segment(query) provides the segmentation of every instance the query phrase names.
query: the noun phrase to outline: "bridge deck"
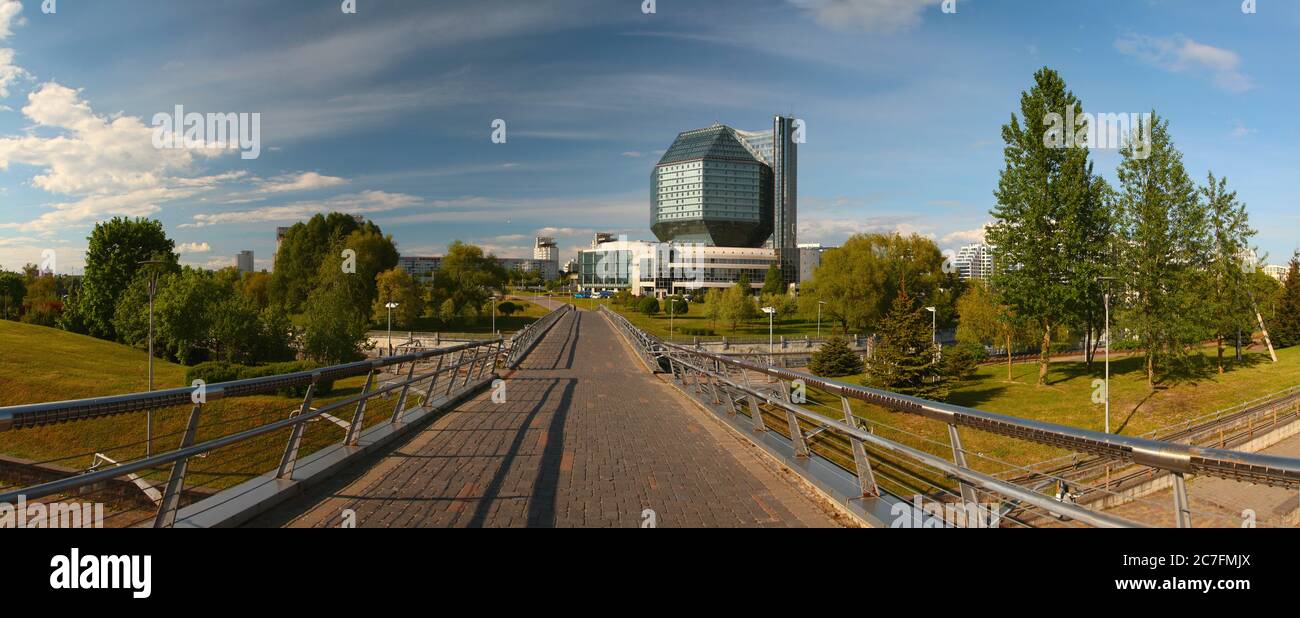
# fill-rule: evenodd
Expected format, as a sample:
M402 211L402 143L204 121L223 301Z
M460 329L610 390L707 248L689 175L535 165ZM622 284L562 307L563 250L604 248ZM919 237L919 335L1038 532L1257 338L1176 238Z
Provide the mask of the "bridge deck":
M396 450L340 475L336 481L255 521L253 525L339 526L345 509L354 511L360 527L634 527L642 525L648 508L659 527L771 526L776 527L835 526L836 520L782 476L747 444L666 384L649 374L601 315L574 311L551 330L506 383L506 403L492 403L490 392L482 394L434 422Z

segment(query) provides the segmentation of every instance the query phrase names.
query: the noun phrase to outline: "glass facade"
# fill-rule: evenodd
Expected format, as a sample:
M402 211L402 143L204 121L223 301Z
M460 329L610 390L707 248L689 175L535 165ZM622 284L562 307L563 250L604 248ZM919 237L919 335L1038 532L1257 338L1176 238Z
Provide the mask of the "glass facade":
M760 247L771 233L772 193L771 169L734 130L723 125L714 126L681 134L660 160L652 175L652 205L651 228L660 240L720 246Z

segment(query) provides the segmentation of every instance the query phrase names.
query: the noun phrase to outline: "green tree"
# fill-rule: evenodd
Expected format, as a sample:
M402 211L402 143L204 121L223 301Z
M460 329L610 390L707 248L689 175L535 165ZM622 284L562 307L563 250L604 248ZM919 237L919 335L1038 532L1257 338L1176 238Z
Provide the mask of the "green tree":
M213 347L212 335L217 303L228 294L218 282L214 273L186 266L181 272L168 275L165 284L161 284L155 299L155 316L156 350L161 349L170 357L183 364L190 365L207 360Z
M340 260L339 254L344 247L339 245L353 233L367 226L373 227L373 223L364 224L351 215L337 212L317 214L307 221L297 223L287 230L277 249L269 289L271 303L283 305L292 313L300 312L307 297L316 286L316 278L320 271L321 265L326 259ZM358 251L358 263L362 257Z
M690 309L690 305L680 294L667 297L662 307L663 313L670 313L675 316L687 315Z
M333 364L352 361L360 357L360 349L367 338L369 311L358 311L357 307L367 305L367 286L357 275L343 272L341 259L328 257L321 263L317 278L319 285L310 294L305 304L304 329L302 336L302 351L308 357L319 362Z
M485 254L480 247L456 241L451 244L434 279L434 297L452 300L456 315L465 315L471 312L477 314L493 294L502 290L507 280L507 273L494 256Z
M393 317L398 324L411 328L424 312L424 294L417 282L405 271L399 268L392 268L377 275L377 295L372 306L372 319L379 323L385 323L388 316L387 302L396 302L400 305L393 311Z
M825 252L812 280L804 285L799 300L805 315L816 315L819 301L825 302L823 317L829 321L839 323L843 332L855 331L862 332L871 328L889 311L892 300L905 288L910 295L936 303L940 296L939 290L949 279L943 272L944 257L936 244L931 240L918 235L904 236L897 234L860 234L849 238L840 248ZM940 304L942 314L946 309Z
M778 264L772 263L766 273L763 286L761 290L761 295L765 296L767 295L782 294L786 292L780 268Z
M661 309L658 299L652 296L645 296L640 299L637 305L637 311L648 316L653 316L659 313Z
M446 298L441 304L438 310L437 316L445 327L449 327L457 319L457 313L455 303L451 298Z
M1269 330L1275 345L1282 348L1300 345L1300 252L1297 252L1292 258L1284 289L1278 300L1278 307L1274 324Z
M51 274L45 274L33 278L25 284L26 292L22 302L22 313L21 322L50 327L56 326L65 305L59 293L57 278Z
M59 322L65 328L105 339L116 339L113 323L119 298L143 268L139 263L148 260L160 260L168 263L162 268L166 272L175 272L177 260L173 241L167 238L160 221L140 218L134 219L116 217L108 221L97 223L89 237L85 260L86 266L81 289L75 303Z
M1236 192L1228 192L1226 178L1217 179L1210 172L1206 186L1200 189L1208 209L1210 241L1209 292L1204 299L1211 331L1217 343L1217 367L1220 374L1225 371L1224 350L1228 339L1236 339L1238 332L1253 332L1248 276L1258 265L1246 261L1249 250L1249 243L1255 232L1249 225L1245 205L1238 201Z
M1121 315L1124 326L1135 334L1144 351L1148 388L1155 389L1156 370L1185 360L1188 348L1203 336L1205 298L1208 290L1204 265L1210 262L1210 254L1207 211L1194 183L1184 169L1181 153L1172 145L1167 123L1153 114L1149 131L1140 130L1121 152L1122 160L1118 170L1121 187L1122 230L1123 240L1120 261L1126 292L1120 297L1128 301Z
M832 336L826 340L812 356L809 366L810 371L815 375L832 378L855 375L863 372L864 364L858 353L852 350L844 337Z
M1024 328L1009 307L998 302L995 294L985 282L973 281L957 303L957 311L959 319L956 335L959 343L986 346L999 346L1004 348L1007 361L1007 380L1012 381L1013 356L1016 346L1033 340L1032 334Z
M865 364L864 386L937 401L947 398L950 388L949 380L944 374L925 313L905 291L894 300L890 311L881 321L877 333L878 339L871 356Z
M757 317L758 310L753 298L750 286L744 281L739 281L724 292L721 301L721 307L720 316L723 321L729 324L733 334L739 324L749 322Z
M719 320L724 318L724 293L722 289L716 288L710 288L704 295L704 317L710 321L710 325L715 329Z
M4 271L0 271L0 319L18 319L21 313L23 300L26 295L26 286L24 278L21 274Z
M1049 367L1053 333L1063 324L1086 322L1091 331L1101 291L1096 279L1107 260L1097 258L1097 252L1108 250L1111 220L1108 187L1093 171L1086 142L1075 139L1088 128L1063 127L1062 119L1084 113L1080 102L1057 72L1044 68L1034 74L1035 85L1020 97L1020 118L1013 114L1002 130L1005 163L996 193L997 204L991 212L994 221L986 230L987 243L996 248L993 283L1003 301L1017 315L1036 326L1041 343L1038 385L1045 384Z

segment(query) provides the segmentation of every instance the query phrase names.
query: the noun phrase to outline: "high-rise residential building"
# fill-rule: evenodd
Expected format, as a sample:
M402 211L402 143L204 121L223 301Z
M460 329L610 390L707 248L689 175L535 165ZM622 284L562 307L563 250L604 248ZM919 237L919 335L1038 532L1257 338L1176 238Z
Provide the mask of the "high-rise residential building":
M554 237L536 237L533 257L537 260L554 261L558 262L558 245Z
M243 273L250 273L254 272L255 266L254 251L242 251L237 255L236 264L238 272Z
M984 244L971 244L963 247L959 250L953 264L962 280L988 280L993 274L993 258L991 248Z
M1289 266L1274 265L1270 265L1263 266L1262 270L1265 274L1281 282L1285 283L1288 277L1289 270Z

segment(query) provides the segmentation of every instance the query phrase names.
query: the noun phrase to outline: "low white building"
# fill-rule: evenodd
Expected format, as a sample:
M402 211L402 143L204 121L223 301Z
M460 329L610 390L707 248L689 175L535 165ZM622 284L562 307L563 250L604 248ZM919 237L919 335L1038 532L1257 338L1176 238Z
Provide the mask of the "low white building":
M616 241L600 243L596 248L580 251L578 257L578 284L581 291L616 291L626 289L636 296L680 294L715 288L729 288L746 275L754 291L762 289L768 268L779 261L777 251L770 248L713 247L696 244L681 244L666 242L632 241L621 239Z

